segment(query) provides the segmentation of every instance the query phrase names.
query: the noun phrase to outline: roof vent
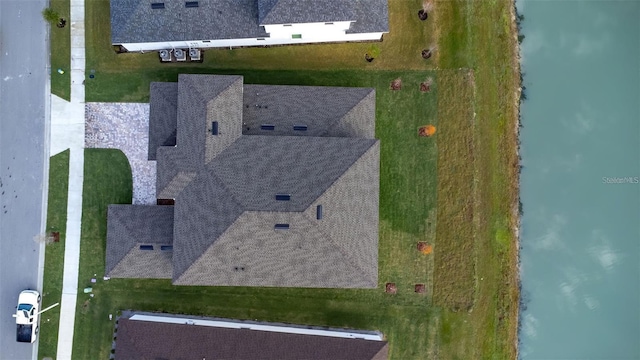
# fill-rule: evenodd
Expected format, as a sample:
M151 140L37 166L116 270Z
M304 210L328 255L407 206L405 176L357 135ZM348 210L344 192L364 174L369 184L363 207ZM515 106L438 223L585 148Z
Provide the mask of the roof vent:
M276 194L275 197L276 200L279 201L289 201L291 197L291 195L289 194Z
M212 128L210 130L212 134L213 135L217 135L219 134L218 129L218 123L217 121L213 121L212 124Z
M151 8L154 9L163 9L165 8L165 4L163 3L151 3Z
M288 230L289 228L289 224L275 224L274 229L277 230Z
M173 250L173 246L171 245L161 245L161 250L164 251L171 251Z
M198 1L186 1L185 3L185 7L188 8L194 8L199 6Z
M294 131L307 131L307 125L294 125L293 128Z
M275 126L274 125L266 124L262 124L261 127L262 130L275 130Z
M317 220L321 220L323 216L323 209L322 205L317 205L317 215L316 213Z
M152 250L154 249L153 245L140 245L139 248L141 250Z

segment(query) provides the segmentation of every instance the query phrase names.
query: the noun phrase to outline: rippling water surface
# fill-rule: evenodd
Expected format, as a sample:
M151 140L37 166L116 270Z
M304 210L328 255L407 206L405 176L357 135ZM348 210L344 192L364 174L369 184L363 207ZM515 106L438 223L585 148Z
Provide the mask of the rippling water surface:
M521 199L524 212L521 231L521 271L524 303L520 326L520 354L523 359L640 359L640 5L639 1L555 1L525 0L517 2L519 12L525 16L522 25L523 42L521 49L526 99L521 110L523 124L521 153L522 157Z

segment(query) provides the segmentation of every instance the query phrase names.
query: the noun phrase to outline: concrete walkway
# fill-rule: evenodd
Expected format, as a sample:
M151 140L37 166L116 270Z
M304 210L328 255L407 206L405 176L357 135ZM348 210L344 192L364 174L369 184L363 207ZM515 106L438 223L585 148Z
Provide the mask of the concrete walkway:
M54 155L69 148L70 152L68 199L64 262L63 283L57 351L56 359L62 360L71 359L73 343L74 328L78 283L83 182L84 151L85 93L84 89L85 71L85 47L84 0L71 0L70 16L71 36L71 69L62 69L71 72L71 102L67 102L52 94L51 107L51 149L50 154ZM52 69L51 77L57 75L57 69Z

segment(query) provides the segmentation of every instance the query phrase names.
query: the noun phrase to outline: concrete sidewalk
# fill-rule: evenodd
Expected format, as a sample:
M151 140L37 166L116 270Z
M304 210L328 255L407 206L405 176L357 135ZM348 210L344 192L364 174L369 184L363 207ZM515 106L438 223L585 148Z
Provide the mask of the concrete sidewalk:
M71 359L72 354L76 304L77 298L81 226L84 159L85 99L84 83L85 77L85 51L84 0L71 0L70 16L71 36L71 69L62 69L71 72L71 101L67 102L52 94L51 102L51 149L50 154L54 155L69 148L70 152L68 198L62 297L61 302L60 319L56 359L62 360ZM57 69L52 69L52 76L56 75Z

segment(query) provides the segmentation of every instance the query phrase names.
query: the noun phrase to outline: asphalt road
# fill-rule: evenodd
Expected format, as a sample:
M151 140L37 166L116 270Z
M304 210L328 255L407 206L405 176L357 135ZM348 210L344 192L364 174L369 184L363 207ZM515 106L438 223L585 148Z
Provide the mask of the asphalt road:
M45 158L45 138L48 82L47 67L48 61L47 28L40 13L45 6L45 0L0 0L0 359L20 360L32 358L35 348L32 344L17 343L15 319L11 316L15 309L19 292L27 288L38 289L39 245L32 238L41 232Z

